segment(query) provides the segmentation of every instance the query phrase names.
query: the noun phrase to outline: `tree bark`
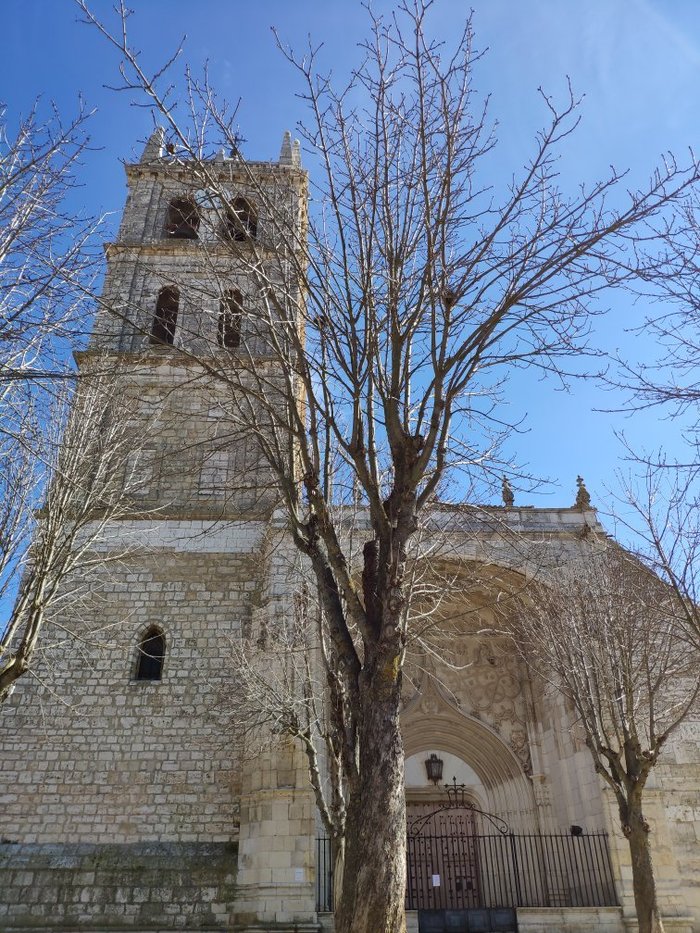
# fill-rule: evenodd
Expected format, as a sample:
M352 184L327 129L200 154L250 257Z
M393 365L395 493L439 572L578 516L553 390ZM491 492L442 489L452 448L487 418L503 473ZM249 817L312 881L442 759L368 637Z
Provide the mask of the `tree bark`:
M643 815L641 795L629 801L624 809L621 807L623 830L628 840L631 857L634 899L639 928L639 933L664 933L664 928L658 908L655 877L649 835L649 827Z
M384 662L370 665L371 673L363 670L361 696L362 707L358 732L360 767L356 786L351 789L346 821L345 854L342 882L335 918L335 933L405 933L406 836L404 770L404 754L399 722L400 704L400 679L397 665L384 655Z
M0 671L0 705L10 696L14 689L16 681L28 670L29 665L24 656L21 657L17 655L10 659Z

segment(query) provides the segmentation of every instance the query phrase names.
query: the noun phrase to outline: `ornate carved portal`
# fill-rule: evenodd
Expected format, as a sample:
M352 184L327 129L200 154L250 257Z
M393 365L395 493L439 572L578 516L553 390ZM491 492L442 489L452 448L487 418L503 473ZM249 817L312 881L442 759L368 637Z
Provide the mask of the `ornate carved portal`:
M425 781L423 760L432 750L454 756L458 761L449 766L467 783L466 792L479 808L505 819L515 832L539 830L532 786L522 761L504 736L482 718L469 714L464 706L459 706L444 686L433 677L425 677L412 697L408 699L402 715L402 730L407 760L419 755L421 773L414 773L408 789L409 802L436 798L433 789L420 785ZM500 832L497 826L479 822L479 833ZM465 766L460 770L459 761Z

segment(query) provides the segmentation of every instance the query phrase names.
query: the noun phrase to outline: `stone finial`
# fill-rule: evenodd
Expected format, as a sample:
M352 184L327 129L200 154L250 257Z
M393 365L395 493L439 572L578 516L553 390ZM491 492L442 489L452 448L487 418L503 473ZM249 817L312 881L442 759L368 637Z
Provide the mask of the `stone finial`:
M293 166L292 142L291 133L288 129L284 134L279 159L279 164Z
M144 148L140 162L152 162L162 158L163 153L165 133L163 127L157 127L149 138Z
M575 507L583 510L591 508L591 497L584 483L583 478L579 475L576 480L577 486L577 492L575 502Z
M514 493L510 482L505 475L502 480L502 496L503 502L506 507L512 507L514 504Z
M301 148L299 139L295 139L293 143L292 150L292 162L293 166L297 168L301 167Z

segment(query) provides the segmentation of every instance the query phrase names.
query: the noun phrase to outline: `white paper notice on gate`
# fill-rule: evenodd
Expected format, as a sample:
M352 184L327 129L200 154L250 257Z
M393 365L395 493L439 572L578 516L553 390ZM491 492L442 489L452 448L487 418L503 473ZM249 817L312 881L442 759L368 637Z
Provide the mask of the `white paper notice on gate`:
M432 877L432 886L435 887L439 887L441 884L441 879L439 874L433 874Z

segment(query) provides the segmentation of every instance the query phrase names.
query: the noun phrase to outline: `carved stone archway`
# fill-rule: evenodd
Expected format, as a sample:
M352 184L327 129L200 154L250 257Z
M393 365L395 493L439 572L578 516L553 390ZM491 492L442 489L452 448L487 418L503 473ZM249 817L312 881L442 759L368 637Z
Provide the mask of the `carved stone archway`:
M539 830L535 800L531 783L517 757L494 730L484 723L464 713L441 694L439 687L427 678L425 687L417 692L407 705L402 715L402 730L406 757L436 749L441 749L460 758L477 774L482 785L483 809L502 817L516 831L535 831Z

